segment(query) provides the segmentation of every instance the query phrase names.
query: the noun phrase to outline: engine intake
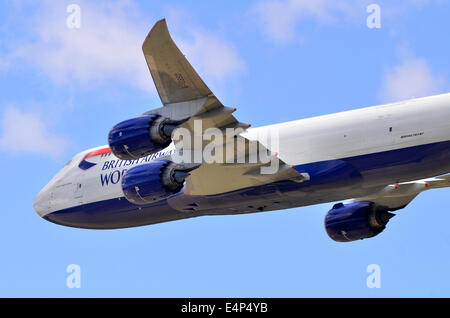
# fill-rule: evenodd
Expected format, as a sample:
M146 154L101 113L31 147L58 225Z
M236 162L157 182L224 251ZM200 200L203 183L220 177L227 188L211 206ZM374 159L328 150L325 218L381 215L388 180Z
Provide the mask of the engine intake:
M110 131L108 137L109 146L113 154L120 159L125 160L130 160L140 158L161 150L170 145L172 131L177 127L177 123L155 114L144 115L124 121L114 126Z
M388 222L395 214L389 212L386 208L379 206L372 202L368 201L361 201L359 202L345 204L341 203L335 204L331 210L326 214L325 223L326 232L330 238L338 242L346 242L373 237L381 233L385 228Z
M182 189L185 178L189 175L188 171L183 169L181 166L167 160L160 160L137 166L132 168L126 172L122 180L122 190L127 200L135 204L139 204L139 205L152 203L163 199L178 192Z

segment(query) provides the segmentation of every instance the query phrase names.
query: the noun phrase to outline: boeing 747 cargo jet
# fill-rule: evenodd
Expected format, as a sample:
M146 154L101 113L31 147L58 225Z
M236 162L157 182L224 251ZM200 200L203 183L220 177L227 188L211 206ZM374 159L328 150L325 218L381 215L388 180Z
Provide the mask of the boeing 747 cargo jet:
M225 107L205 84L170 37L165 19L155 24L143 44L143 52L163 106L117 124L109 132L107 145L87 150L75 155L38 194L34 201L34 208L40 217L57 224L86 229L113 229L139 226L208 215L227 215L278 210L330 202L346 202L334 204L325 216L325 230L334 241L345 242L374 237L383 231L395 211L404 208L422 191L450 186L450 150L450 94L439 95L255 128L234 118L235 107Z

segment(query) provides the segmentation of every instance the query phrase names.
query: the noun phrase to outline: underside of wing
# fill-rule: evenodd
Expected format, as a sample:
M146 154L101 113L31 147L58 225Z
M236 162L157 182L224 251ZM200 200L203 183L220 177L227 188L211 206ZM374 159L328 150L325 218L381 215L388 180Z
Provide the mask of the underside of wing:
M450 187L450 174L437 177L389 185L384 188L380 191L369 196L354 199L352 202L365 201L370 201L387 208L391 211L393 211L404 208L408 204L419 194L424 191L432 189Z

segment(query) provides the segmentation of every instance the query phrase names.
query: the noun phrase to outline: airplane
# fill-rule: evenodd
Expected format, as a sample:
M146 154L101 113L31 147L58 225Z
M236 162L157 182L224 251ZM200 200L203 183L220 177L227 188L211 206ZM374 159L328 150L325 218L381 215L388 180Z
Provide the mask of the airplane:
M418 194L426 190L450 187L450 93L348 111L254 128L237 120L233 114L237 108L224 106L209 89L171 38L165 19L156 22L143 43L143 53L163 106L117 124L108 133L108 144L78 153L67 163L35 197L33 206L39 216L51 222L70 227L90 229L114 229L134 227L209 215L230 215L271 211L318 204L336 202L326 214L324 223L326 232L336 242L349 242L374 237L383 232L395 211L405 208ZM210 160L201 156L214 140L213 157L226 160ZM272 143L265 136L277 136L277 141ZM201 136L210 130L216 138ZM270 174L262 170L276 167ZM177 132L192 133L184 136ZM219 136L228 132L227 137Z

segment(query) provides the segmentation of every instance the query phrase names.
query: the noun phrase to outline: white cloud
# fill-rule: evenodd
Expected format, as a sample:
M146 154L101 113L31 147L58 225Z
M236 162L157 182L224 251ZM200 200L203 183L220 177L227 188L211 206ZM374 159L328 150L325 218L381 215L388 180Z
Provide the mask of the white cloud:
M381 95L384 102L391 102L426 96L440 93L445 87L445 81L442 77L433 73L425 59L419 58L412 58L410 57L401 62L402 63L387 72L384 77Z
M70 14L66 12L66 5L59 2L50 1L44 2L41 13L36 17L35 39L27 44L22 46L15 51L15 56L27 60L30 64L39 68L53 80L57 83L64 84L72 82L80 84L89 85L108 80L117 80L128 83L145 90L153 90L154 86L142 52L142 44L151 27L156 20L143 18L136 3L130 0L104 1L98 1L94 2L82 0L77 2L81 9L81 27L72 29L66 27L66 19ZM203 72L215 78L223 79L232 76L241 69L242 62L233 48L214 34L202 32L197 28L190 26L185 26L183 32L193 40L188 40L180 38L186 53ZM172 22L168 19L169 30Z
M305 20L309 20L319 24L353 23L366 28L366 20L369 14L366 11L368 5L374 3L378 4L381 8L381 17L383 27L390 24L385 21L395 22L413 10L419 10L428 5L435 4L446 4L448 0L417 0L403 1L381 0L374 1L372 0L261 0L251 9L256 17L257 23L263 32L272 40L276 42L287 42L295 39L298 25Z
M35 30L36 35L35 40L17 49L15 55L25 59L42 70L57 83L64 84L74 81L84 84L89 84L109 79L113 79L125 81L144 89L152 89L151 79L141 50L141 46L148 30L140 21L134 5L130 1L100 2L77 1L81 9L81 25L79 29L75 28L71 29L67 26L66 21L70 14L66 12L67 3L46 1L35 18L36 24Z
M279 42L285 42L291 40L295 34L295 29L299 22L308 18L316 20L321 23L332 23L337 21L339 17L346 16L354 16L357 9L364 8L364 1L323 0L273 0L271 1L261 1L252 9L256 14L262 28L265 33L273 40ZM365 14L365 10L363 10L361 15Z
M17 154L24 153L35 154L54 158L58 158L68 148L68 143L65 138L51 134L41 119L39 113L30 113L24 112L14 107L10 106L5 111L1 120L0 150L9 153Z
M175 40L181 51L183 52L193 65L198 65L198 72L207 76L217 79L221 79L233 76L235 74L241 72L244 68L244 63L234 48L229 44L221 40L214 35L210 33L194 30L192 33L192 40Z

